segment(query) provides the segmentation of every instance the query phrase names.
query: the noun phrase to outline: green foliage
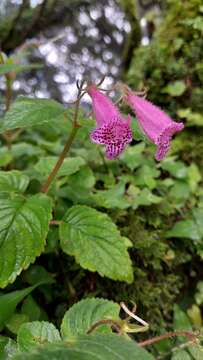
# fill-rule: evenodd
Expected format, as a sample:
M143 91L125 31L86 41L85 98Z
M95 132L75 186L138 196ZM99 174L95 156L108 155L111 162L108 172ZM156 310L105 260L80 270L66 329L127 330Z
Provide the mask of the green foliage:
M16 353L17 349L17 347L15 341L7 337L1 336L0 337L0 358L1 360L5 360L10 358Z
M85 162L83 158L79 157L75 157L73 158L69 158L65 159L57 175L58 177L71 175L77 173L81 166L85 164ZM43 176L48 176L55 165L57 161L58 157L45 157L40 159L35 166L35 169Z
M201 145L203 138L202 128L203 124L202 109L203 98L202 81L202 4L201 0L192 0L184 3L172 0L167 1L164 19L154 33L153 38L149 46L139 48L135 50L127 75L128 81L133 88L139 88L145 86L148 90L148 98L165 110L175 119L180 119L185 122L186 129L173 142L170 154L158 167L161 172L159 176L153 179L156 185L152 182L153 193L157 190L162 197L159 207L148 213L141 214L141 223L144 229L140 233L147 235L143 238L142 245L137 239L135 243L140 244L139 250L145 255L141 258L148 267L159 266L165 274L171 269L179 285L184 287L184 293L180 292L178 299L182 307L176 305L174 309L174 322L171 326L175 329L192 330L192 326L198 327L202 322L201 310L199 306L202 297L201 286L201 275L196 269L201 267L203 237L202 232L202 169L203 149ZM164 352L169 354L172 344L167 345L163 354L163 359L193 359L194 355L187 349L178 349L179 343L177 340L177 350L171 355L164 356ZM162 286L168 289L168 296L162 311L171 310L169 297L170 287L169 283ZM153 241L150 242L154 257L149 251L147 245L152 235L157 238L157 248L153 249ZM202 359L202 350L197 350L197 359ZM196 293L191 285L198 282ZM168 269L161 262L165 259ZM153 269L153 284L156 276ZM145 260L146 253L152 255ZM158 298L163 299L162 291ZM145 152L150 150L146 144ZM151 295L152 301L155 285ZM147 215L147 220L142 218ZM148 275L149 271L143 270ZM149 286L145 282L145 288ZM177 288L177 292L181 291Z
M0 222L0 249L1 253L0 264L0 286L4 287L9 283L14 281L16 277L22 270L26 268L34 261L36 257L40 255L44 248L46 236L48 231L49 222L51 218L51 201L46 195L38 194L27 198L13 193L2 192L0 195L1 206L0 211L1 224Z
M133 276L130 259L126 247L126 242L121 236L115 225L108 216L87 206L74 206L68 210L64 216L63 222L60 226L60 238L62 250L69 255L74 255L78 263L86 269L93 271L98 271L100 275L104 275L116 280L123 280L128 282L132 282Z
M97 298L99 299L87 299L83 300L76 304L67 311L63 319L61 327L61 331L63 338L68 339L74 336L79 335L85 335L90 328L95 323L100 320L112 319L119 320L119 315L120 309L118 304L112 302L107 300ZM98 327L95 331L103 332L107 332L111 329L105 325Z
M126 354L128 354L128 359L131 360L139 359L140 360L154 360L153 356L149 354L146 350L141 348L132 341L121 338L114 334L109 335L102 335L82 336L75 339L66 343L62 343L52 344L38 348L34 351L30 353L21 353L13 357L13 360L53 360L55 359L64 360L68 359L73 360L94 360L98 355L101 360L122 360L126 359Z
M0 295L0 306L1 310L0 319L0 328L2 328L5 324L8 319L11 318L12 314L13 314L19 302L21 302L23 299L25 297L33 291L36 287L37 286L41 284L43 282L39 282L39 283L31 287L21 290L15 291L2 295Z
M37 344L44 344L48 343L57 342L61 340L59 332L55 327L54 325L48 322L41 322L37 321L35 322L27 323L22 325L19 330L17 339L19 351L26 352L34 350L36 348Z
M0 130L2 132L13 129L20 128L26 128L34 126L41 126L45 124L50 124L52 121L59 120L65 121L65 108L59 103L53 100L43 99L36 99L21 97L19 97L14 103L11 108L6 114L4 118L3 123Z
M18 64L6 63L4 64L0 64L0 75L9 74L11 72L18 73L23 71L40 68L42 66L39 64Z
M186 124L184 132L178 134L166 159L159 163L154 160L154 147L144 138L133 117L132 122L134 140L118 160L110 161L105 159L103 148L90 142L89 135L95 123L79 110L79 130L70 151L49 189L49 196L41 193L42 186L55 165L71 130L73 112L54 100L19 97L10 107L1 121L2 143L0 155L0 286L3 290L0 296L0 325L5 336L0 337L0 359L95 359L135 359L144 360L156 358L171 359L201 359L202 353L201 343L197 346L181 346L186 337L162 342L153 348L152 355L127 336L127 331L141 331L123 312L119 319L119 302L137 305L137 314L151 324L149 337L170 330L202 330L202 317L203 291L201 270L203 253L203 193L202 189L203 141L202 40L202 5L200 0L192 0L184 3L171 0L167 2L165 18L155 32L151 45L135 50L128 74L128 81L135 90L144 85L149 88L148 97L163 108L173 117L182 119ZM0 73L12 82L17 72L33 66L16 64L14 60L5 57L0 67ZM120 336L113 334L110 324L100 324L91 334L87 334L95 323L104 320L115 321L120 327ZM138 342L145 336L138 333L135 338ZM18 341L11 340L7 335Z
M0 192L25 192L26 189L29 183L29 178L21 172L16 170L11 170L13 171L6 171L8 172L2 171L0 171Z

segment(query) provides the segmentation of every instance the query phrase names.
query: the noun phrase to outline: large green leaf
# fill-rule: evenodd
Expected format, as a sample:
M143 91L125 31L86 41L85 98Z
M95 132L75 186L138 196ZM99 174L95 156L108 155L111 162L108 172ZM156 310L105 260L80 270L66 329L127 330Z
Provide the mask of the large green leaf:
M90 328L95 322L99 320L110 319L119 320L119 315L120 309L119 305L113 302L104 299L96 298L92 298L90 299L85 299L81 301L74 305L66 312L62 322L61 328L62 336L67 339L72 336L81 335L85 335ZM97 331L101 332L105 332L109 331L109 327L105 325L97 328L96 332Z
M65 108L59 103L53 100L45 99L36 99L23 97L19 97L14 103L6 114L0 129L1 132L17 128L26 128L34 126L38 126L46 124L56 120L56 118L62 118L65 112Z
M64 252L75 257L77 262L83 267L91 271L97 271L100 275L108 277L115 280L122 280L131 283L133 279L132 267L125 241L121 236L116 226L107 215L87 206L78 206L76 205L68 210L65 215L62 223L60 226L60 236L61 246Z
M39 282L35 285L22 290L19 290L11 292L6 294L0 295L0 328L3 327L7 320L11 317L15 310L17 305L24 299L24 297L31 293L36 287L45 282L43 281L44 282Z
M46 321L35 321L33 322L29 322L22 325L19 330L17 338L18 346L20 351L30 351L38 345L52 342L56 342L61 340L59 332L53 324Z
M57 174L57 176L65 176L73 174L77 172L80 168L82 166L86 163L85 162L82 157L74 157L70 158L70 157L65 159L60 169ZM45 157L41 158L37 164L35 165L35 169L39 172L44 176L50 175L49 174L55 165L58 159L58 157L54 156L48 156L50 157Z
M3 172L5 171L0 171L0 193L1 191L12 192L21 192L23 193L26 189L28 185L29 181L29 178L21 172L16 170L11 170L13 171Z
M99 334L97 335L90 335L92 336L85 335L68 342L67 343L49 344L43 347L40 347L31 353L21 353L13 357L13 360L83 360L126 360L126 358L129 360L153 360L154 358L151 354L144 349L137 345L134 341L126 339L122 337L115 334L111 334L107 335L103 334Z
M7 73L13 72L18 73L24 71L29 71L29 70L41 68L43 66L40 64L20 64L6 63L4 64L0 64L0 75L9 74Z
M0 258L0 287L4 287L9 283L14 281L16 277L22 270L27 268L43 250L51 216L51 201L45 194L39 194L26 198L20 195L5 193L1 192L0 195Z

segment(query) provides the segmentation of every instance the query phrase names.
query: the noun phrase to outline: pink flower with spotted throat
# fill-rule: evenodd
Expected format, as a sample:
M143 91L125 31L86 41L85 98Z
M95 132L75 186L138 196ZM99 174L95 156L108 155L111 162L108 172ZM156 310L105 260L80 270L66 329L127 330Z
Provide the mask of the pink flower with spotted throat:
M172 137L176 132L180 132L184 127L184 123L178 123L174 121L164 112L156 106L149 101L144 99L143 97L138 96L134 93L128 88L126 92L124 88L124 90L127 94L125 97L125 101L128 103L135 113L139 124L141 129L152 142L157 145L157 149L155 157L157 161L161 160L165 157L169 150Z
M116 106L112 103L110 99L98 90L95 85L89 85L87 91L92 100L93 112L96 118L97 127L92 132L90 136L92 141L97 144L106 145L106 154L107 158L111 160L116 158L122 153L125 148L132 140L132 132L130 126L131 119L129 115L126 120L121 114Z

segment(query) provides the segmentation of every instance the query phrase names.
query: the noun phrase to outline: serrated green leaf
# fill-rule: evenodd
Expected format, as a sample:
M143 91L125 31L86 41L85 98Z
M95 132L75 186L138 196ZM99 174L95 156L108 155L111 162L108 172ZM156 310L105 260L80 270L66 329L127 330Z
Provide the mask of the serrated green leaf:
M25 269L34 261L36 257L40 255L44 247L51 217L51 201L45 194L39 194L26 198L20 195L5 193L0 193L0 204L1 202L0 212L0 287L4 287L9 283L13 282L23 269Z
M42 65L40 64L8 64L4 63L6 64L0 64L0 75L9 74L7 73L13 72L17 73L25 71L28 71L34 69L42 68Z
M57 176L67 176L76 173L85 163L84 159L80 157L69 157L64 160L64 161L60 169L57 174ZM59 157L54 156L48 157L47 157L41 158L37 164L35 165L35 169L39 172L44 176L48 176L55 165Z
M35 285L22 290L19 290L11 292L6 294L0 295L0 310L1 308L0 315L0 328L4 326L5 322L12 316L15 310L17 305L24 299L24 297L31 293L35 288L45 282L37 282L39 283Z
M85 335L90 328L96 321L108 319L119 320L119 315L120 309L119 305L113 302L104 299L96 298L92 298L90 299L85 299L72 306L66 313L62 321L61 329L62 337L68 339L73 336L80 335ZM111 331L109 327L105 325L99 327L94 331L101 332L107 332Z
M120 336L113 334L106 335L104 334L96 334L98 335L85 336L81 336L75 339L71 342L55 344L50 344L43 347L38 348L32 353L22 353L13 357L13 360L83 360L93 360L97 359L102 360L126 360L126 355L128 360L154 360L154 357L144 349L137 345L134 341L126 339Z
M196 344L188 346L188 352L192 355L192 359L197 360L202 360L203 356L203 348L202 346L198 344Z
M7 337L1 336L0 337L0 360L6 360L11 359L13 355L17 352L17 345L14 340L11 339Z
M39 126L50 123L58 118L64 118L65 109L63 105L53 100L45 99L36 99L23 97L19 97L13 104L10 109L6 114L3 120L3 124L1 125L0 132L2 132L13 129L18 128L26 128L34 126Z
M91 271L97 271L100 275L108 277L115 280L121 280L129 282L132 282L133 278L131 263L125 242L121 236L116 226L108 216L92 208L85 206L74 206L68 210L64 217L63 222L60 226L60 239L62 250L67 254L75 256L77 262L83 267Z
M9 192L21 192L23 193L26 189L29 183L29 178L21 172L16 170L11 170L13 171L3 172L5 171L0 171L0 192L4 191Z
M43 345L47 343L57 342L61 340L59 332L53 324L45 321L33 321L35 322L30 322L22 325L20 328L18 332L17 341L19 350L23 352L31 351L36 348L36 346L41 344Z
M192 360L191 356L190 356L186 350L180 349L178 351L177 349L173 355L172 354L171 360Z

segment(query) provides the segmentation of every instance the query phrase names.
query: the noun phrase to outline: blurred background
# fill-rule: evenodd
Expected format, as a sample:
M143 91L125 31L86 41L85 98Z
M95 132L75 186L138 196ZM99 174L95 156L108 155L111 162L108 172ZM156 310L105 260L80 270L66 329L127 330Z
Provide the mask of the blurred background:
M203 190L202 186L203 166L203 6L202 0L64 0L0 0L0 49L9 56L15 55L20 63L27 64L31 62L38 63L44 66L17 75L13 83L13 99L19 94L41 98L53 98L65 104L75 99L76 90L75 81L87 75L96 81L106 74L104 85L109 86L116 80L122 79L135 89L148 87L148 98L168 112L174 119L185 121L186 129L174 139L171 151L166 160L159 164L154 162L151 147L141 141L134 142L121 158L120 162L106 165L109 171L108 179L104 170L99 176L95 168L100 160L94 159L95 150L87 144L89 164L97 179L94 191L101 196L97 198L97 206L110 214L119 226L123 234L129 237L134 245L130 255L134 263L135 282L131 285L120 284L77 269L72 263L71 286L75 289L70 303L83 296L91 294L117 300L135 301L140 311L152 326L152 330L178 328L202 327L203 283ZM51 309L57 308L54 316L60 318L66 305L58 288L52 297L46 297ZM31 139L50 152L57 152L60 146L53 142L53 147L47 142L57 140L48 138L42 143L37 136ZM4 111L4 102L5 80L0 77L0 109ZM81 200L74 194L66 188L68 201L76 202ZM54 271L54 263L50 256L47 266L50 271ZM134 199L134 206L124 203L129 197ZM17 56L23 48L25 53L22 58ZM73 189L76 178L71 180ZM30 156L38 156L32 150ZM32 141L25 137L24 142ZM17 163L22 167L22 161Z
M34 48L29 56L30 60L44 64L46 67L40 71L30 74L15 81L14 86L14 91L27 94L31 93L38 97L53 97L58 100L66 102L75 97L75 79L90 76L95 80L107 74L105 85L110 85L114 79L119 79L128 71L134 50L140 44L147 45L151 39L155 26L154 21L159 22L161 14L162 5L160 1L124 1L104 0L100 1L88 0L81 1L75 0L56 1L50 0L15 0L7 1L1 0L0 7L0 36L2 52L11 53L31 40ZM145 20L150 13L153 20Z

